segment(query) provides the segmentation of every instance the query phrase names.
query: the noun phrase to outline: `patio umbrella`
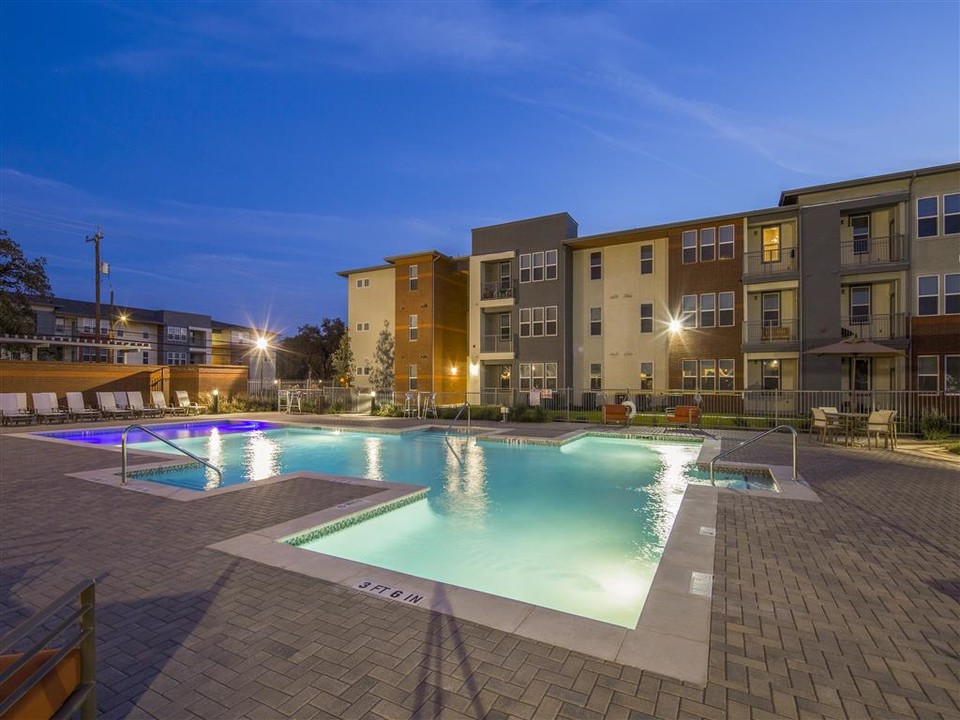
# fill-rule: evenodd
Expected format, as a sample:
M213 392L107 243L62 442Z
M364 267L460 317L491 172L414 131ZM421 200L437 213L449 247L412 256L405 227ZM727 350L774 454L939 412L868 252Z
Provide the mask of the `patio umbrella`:
M906 356L903 351L886 345L858 338L849 338L838 342L805 351L805 353L820 356L826 356L858 358L889 358ZM851 381L851 408L855 403L855 391ZM871 401L873 397L871 392Z

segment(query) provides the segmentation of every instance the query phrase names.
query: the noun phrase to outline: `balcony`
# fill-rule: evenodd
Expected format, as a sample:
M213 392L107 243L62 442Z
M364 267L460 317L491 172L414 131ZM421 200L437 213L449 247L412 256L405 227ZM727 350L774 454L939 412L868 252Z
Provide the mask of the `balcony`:
M499 334L493 334L491 335L483 335L481 338L481 353L495 353L502 354L506 353L513 354L513 340L511 335L504 336Z
M866 340L886 340L907 339L909 335L909 317L903 313L892 313L894 314L870 315L855 315L841 317L841 334L843 338L858 338Z
M887 237L874 237L857 239L840 243L840 261L842 269L857 269L905 262L903 235L894 235Z
M799 247L792 246L782 248L777 252L766 251L748 252L744 254L744 280L751 282L762 281L767 278L774 278L785 273L797 273L799 265Z
M501 279L482 283L481 288L481 301L502 300L506 300L512 303L514 296L514 283L512 279L508 278L501 278Z
M798 342L798 333L799 323L797 319L782 319L776 322L770 321L748 322L743 325L744 345L771 345L776 344L780 345Z

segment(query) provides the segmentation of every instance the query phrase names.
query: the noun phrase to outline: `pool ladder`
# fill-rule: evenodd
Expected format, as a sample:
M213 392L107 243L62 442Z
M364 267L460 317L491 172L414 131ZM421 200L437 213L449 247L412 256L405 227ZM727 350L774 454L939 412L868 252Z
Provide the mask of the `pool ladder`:
M464 464L462 458L457 453L449 441L448 435L456 422L461 416L461 415L466 408L467 414L467 431L469 434L470 428L470 404L465 402L459 409L455 416L448 426L444 434L444 438L447 445L462 468Z
M139 430L144 432L189 457L195 461L203 465L217 474L218 480L217 486L222 485L222 470L209 462L203 459L182 447L163 437L154 431L142 425L136 424L132 424L122 431L121 442L122 461L121 470L121 484L126 486L127 478L127 435L130 430Z
M730 449L715 456L710 462L709 468L711 484L715 484L714 477L714 470L716 462L721 458L726 456L771 434L783 430L788 430L792 435L792 480L797 481L797 462L798 440L798 433L792 426L788 425L782 424L764 432L746 441L740 443L735 447Z

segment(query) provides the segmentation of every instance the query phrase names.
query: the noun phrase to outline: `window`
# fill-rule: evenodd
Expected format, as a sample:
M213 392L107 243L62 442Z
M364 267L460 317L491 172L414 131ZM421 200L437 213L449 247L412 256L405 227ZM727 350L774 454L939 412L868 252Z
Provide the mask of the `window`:
M650 362L640 362L640 390L653 390L654 372L654 363Z
M960 193L954 194L947 194L943 196L943 234L946 235L960 234Z
M187 365L187 354L184 352L179 352L171 351L166 353L166 365Z
M142 364L146 365L149 364L149 353L145 351L142 354Z
M520 337L530 337L531 335L532 312L530 308L521 308L519 318L519 331Z
M716 239L716 228L704 228L700 230L700 262L712 261L715 259Z
M545 276L546 280L555 280L558 276L558 251L554 249L546 251L545 256Z
M533 320L532 325L533 337L541 337L544 335L545 325L545 312L543 307L536 307L532 309L532 314Z
M370 278L362 278L356 280L356 288L362 288L370 286Z
M520 363L520 390L541 389L557 389L557 363L551 363Z
M356 325L356 332L370 331L370 324L367 322L358 322Z
M125 354L121 352L117 352L115 355L115 363L118 364L125 364Z
M870 322L871 286L856 286L850 288L850 324L864 324Z
M544 277L545 261L545 254L541 250L532 254L532 279L536 282L543 281Z
M654 249L653 245L642 245L640 248L640 274L653 274L654 270Z
M705 328L714 327L716 323L716 295L713 293L700 294L700 319L699 323L700 327Z
M780 327L780 293L762 293L762 317L763 327Z
M65 319L62 317L55 317L55 335L65 335Z
M599 307L590 307L590 336L597 336L601 335L602 327L602 309Z
M932 237L938 235L938 197L919 198L917 201L917 237Z
M408 366L408 390L412 391L416 391L418 388L418 368L416 364Z
M416 341L418 338L418 315L414 314L409 316L408 320L409 326L409 337L408 335L410 341Z
M689 328L695 328L697 320L696 316L697 304L697 295L684 295L681 299L680 323L682 327Z
M558 333L558 306L549 306L545 308L545 335L550 336L556 336Z
M511 317L509 313L501 313L499 316L499 340L506 341L510 340L511 330Z
M414 291L418 290L418 265L411 265L408 267L409 289L410 291Z
M149 339L149 332L145 330L144 332L143 330L143 339Z
M939 276L933 275L931 276L922 276L918 277L918 315L939 315Z
M602 253L598 251L596 252L591 252L589 260L590 268L590 280L598 280L602 278Z
M721 327L732 327L735 323L734 307L735 303L735 292L722 292L718 294L718 325Z
M722 359L718 361L718 389L722 391L731 391L735 389L735 360L731 359Z
M545 385L545 389L553 390L557 389L557 363L547 362L549 363L544 363L544 370L545 376L544 381Z
M762 238L762 263L778 263L781 259L781 254L780 235L781 229L779 225L774 225L761 228Z
M716 389L716 360L700 360L700 390L712 391Z
M960 314L960 274L946 274L944 277L944 313L949 315Z
M500 370L498 375L499 379L499 389L510 389L511 387L512 369L510 365L500 365Z
M166 329L166 339L169 341L182 342L186 342L188 337L188 332L187 328L183 327L168 326Z
M872 366L872 358L858 358L853 358L854 366L853 389L856 391L869 391L871 388Z
M599 390L603 388L602 381L601 363L590 363L590 390Z
M653 303L644 303L640 305L640 333L652 333L654 326L653 315L654 317L654 308Z
M960 355L948 355L944 357L944 393L955 394L960 393Z
M501 292L508 292L511 288L511 262L504 262L499 264L499 288Z
M937 392L939 388L938 366L939 356L919 356L917 359L917 389L926 392Z
M870 226L870 219L869 215L854 216L850 218L853 238L853 250L854 254L864 254L869 252Z
M698 365L696 360L681 360L682 382L682 389L687 390L697 390L697 367Z
M780 362L776 359L762 361L762 390L780 390Z
M80 318L80 328L82 333L87 334L94 334L95 322L94 318Z
M695 263L697 258L697 230L689 230L682 233L682 262L685 264Z
M519 257L519 262L520 274L519 281L522 283L526 283L531 281L531 261L532 259L530 254L521 254Z
M719 259L732 259L735 255L735 229L734 225L724 225L719 228L718 245L718 255Z

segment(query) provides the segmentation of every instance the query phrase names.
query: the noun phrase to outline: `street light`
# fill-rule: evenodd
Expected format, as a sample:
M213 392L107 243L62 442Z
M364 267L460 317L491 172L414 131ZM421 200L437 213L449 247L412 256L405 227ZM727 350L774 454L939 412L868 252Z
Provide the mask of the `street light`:
M258 352L258 364L259 368L258 383L258 397L262 397L263 383L263 370L264 354L268 347L268 342L265 336L257 337L256 344L256 348Z

